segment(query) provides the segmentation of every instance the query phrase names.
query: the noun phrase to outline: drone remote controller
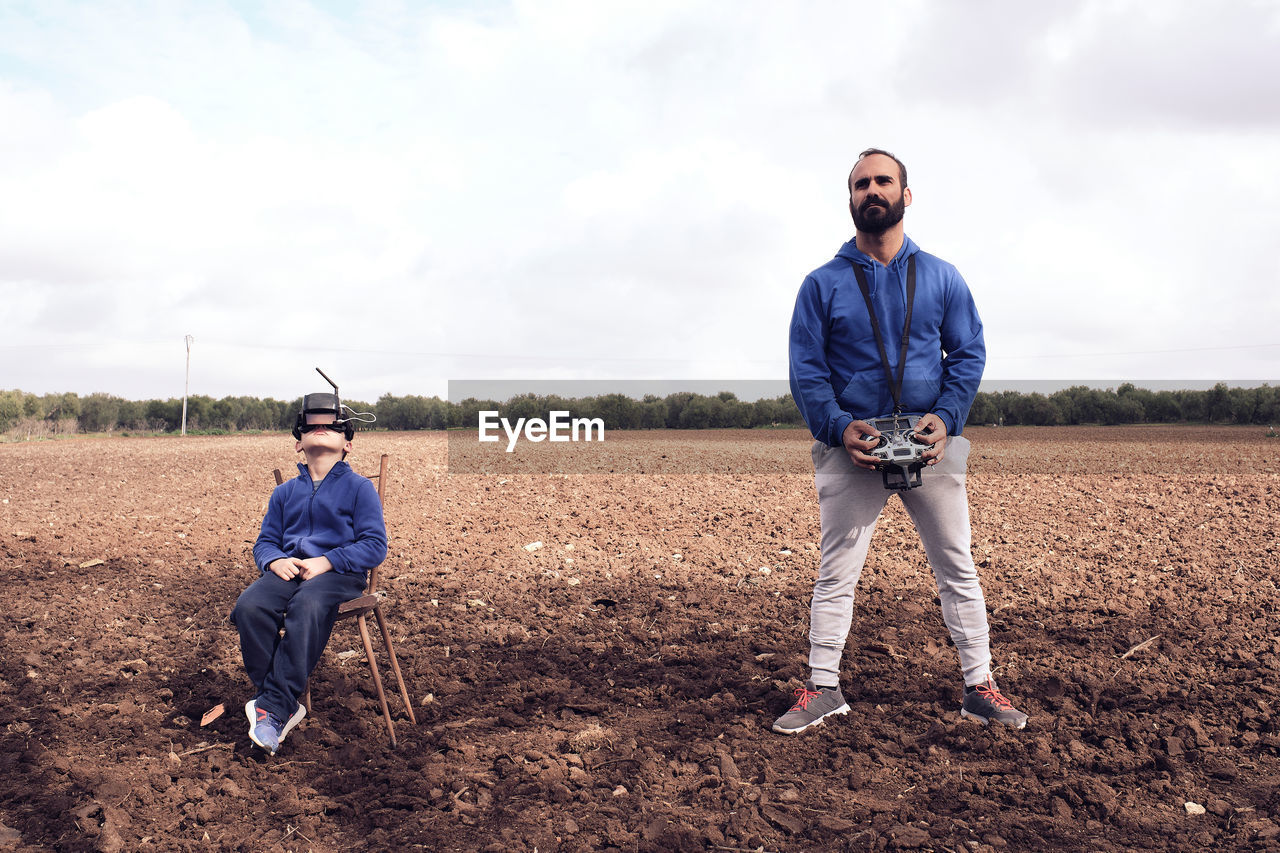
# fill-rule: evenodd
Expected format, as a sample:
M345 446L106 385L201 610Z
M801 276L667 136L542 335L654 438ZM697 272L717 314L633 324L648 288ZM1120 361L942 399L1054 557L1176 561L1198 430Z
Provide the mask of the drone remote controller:
M916 427L920 415L889 415L871 419L868 424L881 433L877 445L866 452L879 460L876 468L881 471L885 489L904 491L922 485L922 471L926 464L922 455L931 445L916 435ZM863 440L874 440L874 436L867 434L862 436Z

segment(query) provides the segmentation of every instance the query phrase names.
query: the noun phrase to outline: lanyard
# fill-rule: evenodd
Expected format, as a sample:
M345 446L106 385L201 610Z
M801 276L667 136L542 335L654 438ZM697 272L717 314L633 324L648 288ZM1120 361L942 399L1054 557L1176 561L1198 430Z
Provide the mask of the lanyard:
M856 262L851 261L856 278L868 310L871 326L894 403L894 414L898 415L902 412L901 397L905 364L907 353L916 281L915 274L915 257L913 253L908 259L906 290L906 311L896 380L892 373L878 320L872 302L864 272Z

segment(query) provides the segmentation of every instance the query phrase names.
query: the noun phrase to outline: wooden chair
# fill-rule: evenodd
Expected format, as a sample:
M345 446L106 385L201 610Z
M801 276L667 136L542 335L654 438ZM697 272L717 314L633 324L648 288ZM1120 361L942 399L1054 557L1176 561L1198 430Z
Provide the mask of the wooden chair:
M339 605L337 621L355 618L392 747L396 747L397 741L381 677L375 661L367 620L369 614L373 615L378 627L394 674L411 723L416 724L416 717L398 662L382 610L387 595L377 589L379 567L374 567L370 572L367 588L362 596L347 601ZM385 495L389 456L382 453L378 473L368 478L375 481L380 502L385 506ZM312 708L310 680L301 699L309 715ZM281 471L277 468L273 472L277 486L285 481Z

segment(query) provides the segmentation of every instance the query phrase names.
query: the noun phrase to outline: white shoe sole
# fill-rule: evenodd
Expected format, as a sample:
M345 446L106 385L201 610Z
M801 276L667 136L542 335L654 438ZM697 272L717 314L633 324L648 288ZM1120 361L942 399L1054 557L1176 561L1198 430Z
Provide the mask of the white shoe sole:
M828 712L802 727L793 729L789 729L780 727L775 723L771 729L775 732L788 735L800 733L820 724L828 717L836 715L842 715L846 714L850 711L850 707L846 703L841 706Z
M288 733L299 724L306 715L306 711L305 706L299 704L296 712L285 724L281 732L279 739L280 744L282 745Z

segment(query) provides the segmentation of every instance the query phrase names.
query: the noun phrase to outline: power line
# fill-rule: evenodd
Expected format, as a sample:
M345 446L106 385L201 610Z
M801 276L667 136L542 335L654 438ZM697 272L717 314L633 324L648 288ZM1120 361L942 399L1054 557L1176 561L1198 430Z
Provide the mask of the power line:
M596 362L649 363L687 364L695 362L709 362L775 364L777 359L710 358L667 358L644 356L603 356L592 354L539 355L498 353L457 353L430 351L326 347L247 343L225 343L202 338L204 348L217 348L312 353L320 349L332 353L434 358L512 361L535 361L555 363L580 362L585 359ZM97 348L122 344L162 344L170 347L173 342L167 339L160 341L99 341L82 344L16 344L0 345L0 350Z
M995 356L1003 360L1103 357L1134 355L1181 353L1257 349L1280 347L1280 342L1270 344L1259 344L1188 348L1082 353L1069 353L1038 355L1001 355Z
M594 362L687 364L693 362L775 364L777 359L711 358L669 358L646 356L617 356L586 354L530 354L449 352L395 349L338 348L326 347L323 351L336 353L450 359L460 359L563 363L589 359ZM1025 355L997 353L988 356L1004 360L1066 359L1138 355L1250 350L1280 348L1280 342L1254 344L1139 350ZM97 349L122 345L146 345L173 346L172 339L144 339L69 343L0 344L0 351L64 349L69 350ZM289 345L209 341L203 338L206 347L230 349L312 353L318 349L315 345Z

